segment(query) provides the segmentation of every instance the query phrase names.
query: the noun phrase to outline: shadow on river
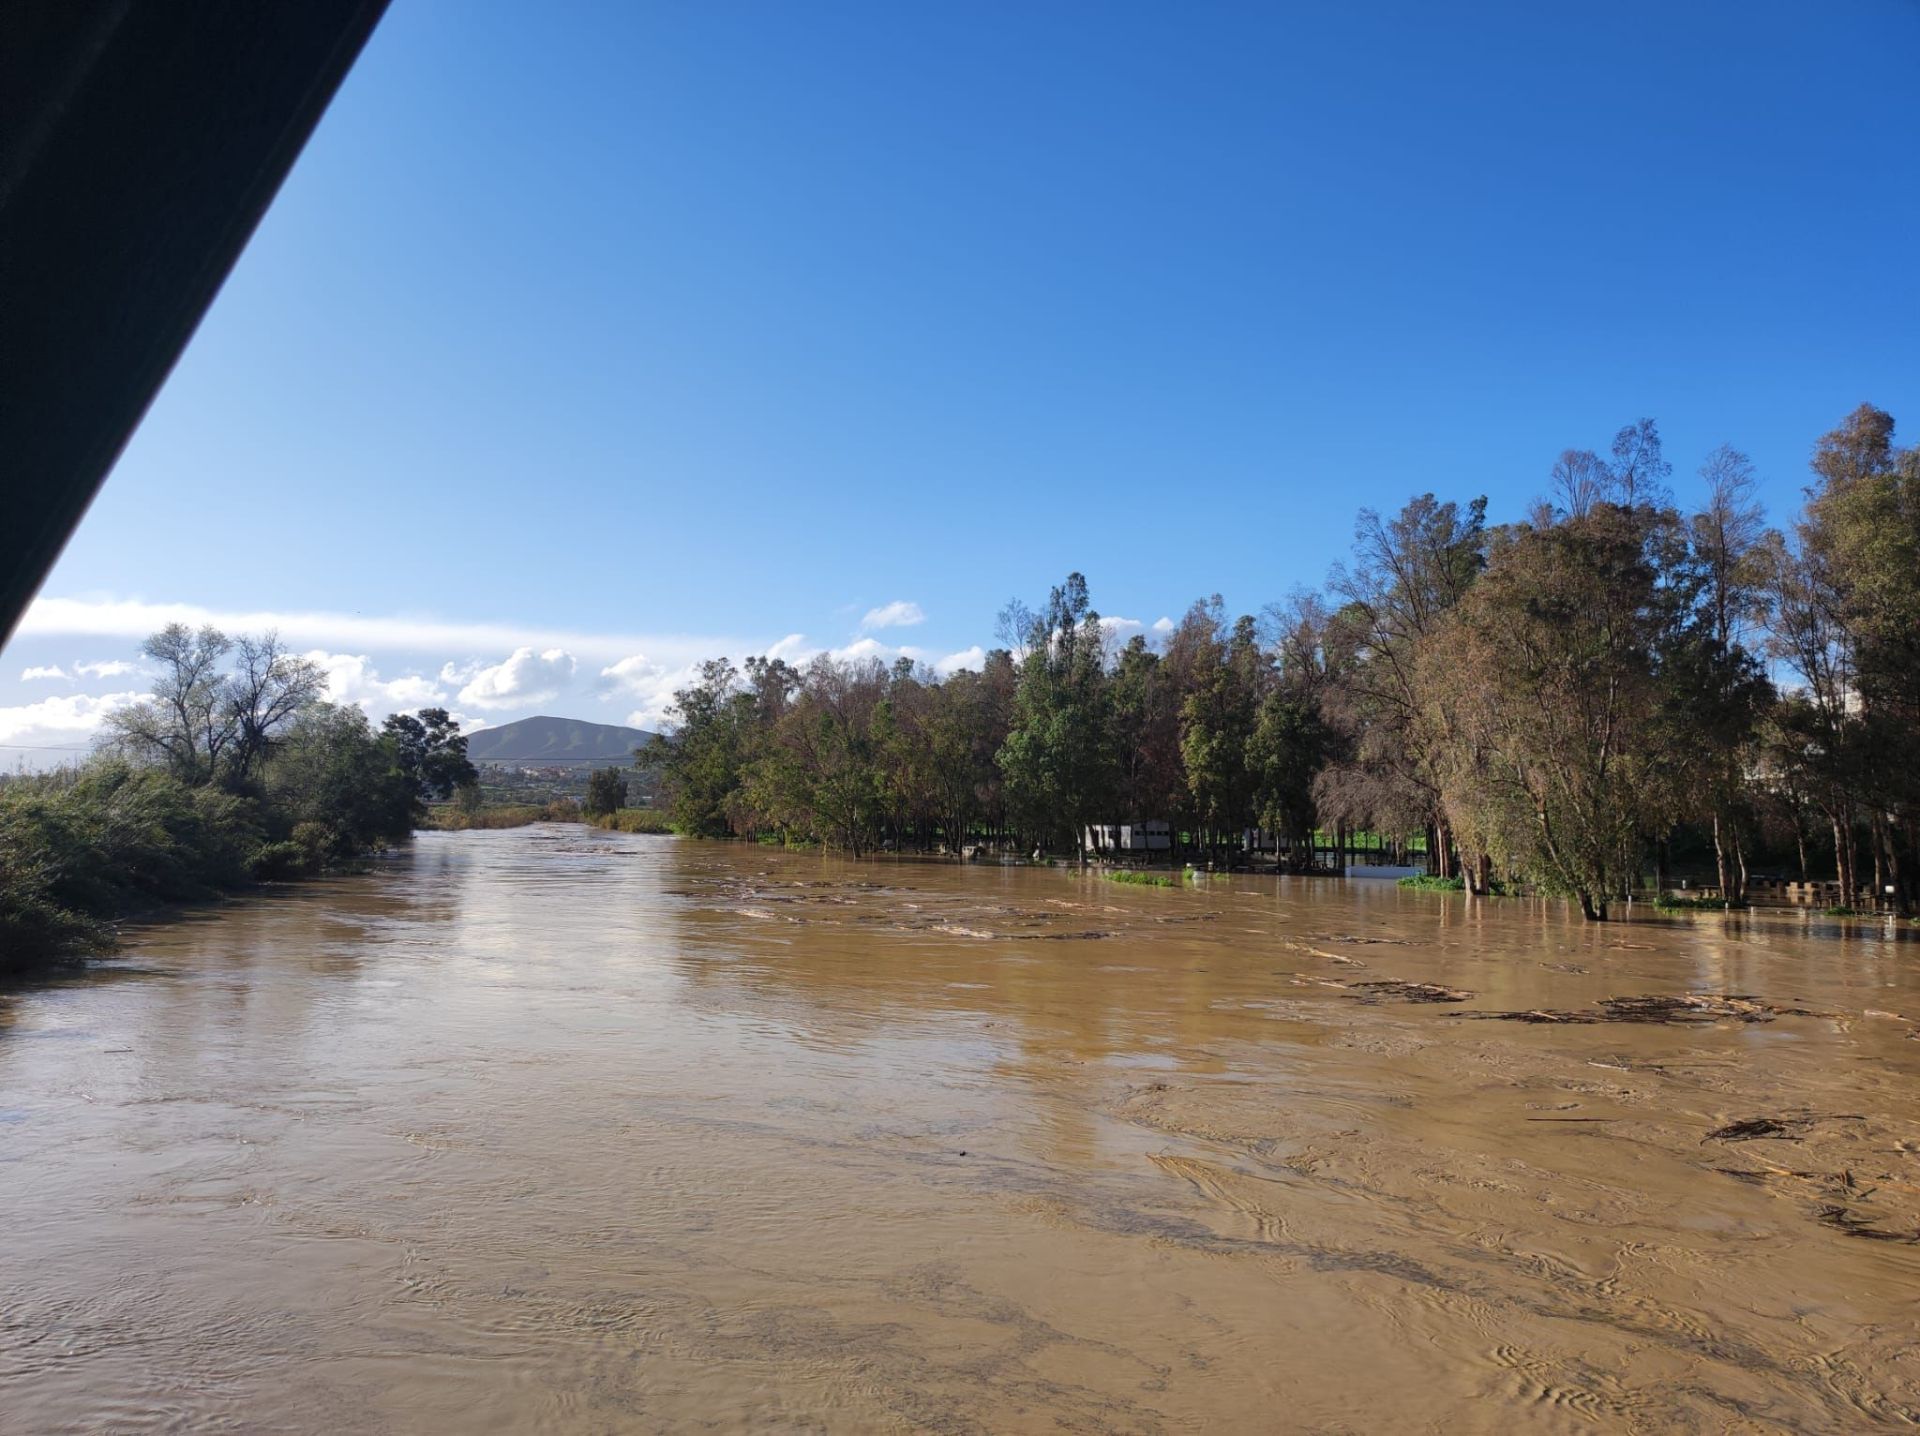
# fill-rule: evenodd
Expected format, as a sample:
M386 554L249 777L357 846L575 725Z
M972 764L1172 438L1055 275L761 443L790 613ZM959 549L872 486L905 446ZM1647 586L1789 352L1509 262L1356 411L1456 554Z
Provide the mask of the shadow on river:
M1920 1423L1920 950L1909 931L1780 913L1581 924L1559 905L1404 892L1388 884L1245 877L1184 890L1132 889L1077 872L868 863L558 827L426 836L371 876L302 888L132 934L124 961L0 994L0 1417L4 1430L391 1431L912 1430L916 1431L1827 1431Z

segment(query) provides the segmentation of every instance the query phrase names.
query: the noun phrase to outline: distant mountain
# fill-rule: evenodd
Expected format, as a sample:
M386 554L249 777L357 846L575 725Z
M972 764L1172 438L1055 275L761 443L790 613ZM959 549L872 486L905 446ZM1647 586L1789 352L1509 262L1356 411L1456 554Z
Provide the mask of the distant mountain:
M551 716L534 716L470 734L467 753L472 763L518 766L623 766L631 762L634 748L647 742L651 734L634 728Z

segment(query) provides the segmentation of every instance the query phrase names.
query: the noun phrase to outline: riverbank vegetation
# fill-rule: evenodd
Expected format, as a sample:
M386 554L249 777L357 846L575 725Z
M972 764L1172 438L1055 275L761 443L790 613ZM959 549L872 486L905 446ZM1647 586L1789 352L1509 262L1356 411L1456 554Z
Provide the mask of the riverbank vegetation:
M1250 828L1276 835L1279 861L1304 865L1316 826L1424 838L1433 876L1483 894L1506 882L1573 897L1590 919L1649 878L1662 891L1674 855L1698 854L1721 902L1744 903L1757 860L1835 875L1842 894L1913 908L1920 850L1920 476L1920 454L1894 445L1892 416L1864 405L1816 443L1806 508L1786 531L1767 527L1750 462L1728 447L1705 457L1691 506L1675 502L1657 428L1648 420L1621 429L1607 454L1568 450L1551 469L1551 492L1518 521L1490 527L1484 503L1418 495L1392 516L1361 512L1352 553L1319 592L1301 592L1258 615L1229 616L1218 597L1200 601L1154 646L1139 634L1120 642L1074 573L1036 610L1015 601L1002 614L999 645L976 667L941 677L913 663L713 659L677 698L678 731L643 750L679 832L820 841L858 853L878 848L1048 850L1088 855L1088 825L1164 817L1183 843L1227 860Z
M622 807L611 813L597 815L592 820L595 826L606 830L640 834L663 835L672 833L674 829L670 817L665 813L655 809Z
M1424 891L1462 891L1466 888L1464 878L1457 876L1448 877L1430 873L1405 876L1398 879L1398 886L1405 888Z
M274 637L230 639L215 629L171 626L148 640L142 652L158 672L150 698L111 715L108 742L93 759L74 768L0 779L0 967L107 950L115 919L176 903L202 900L255 883L314 875L406 838L426 813L426 802L474 781L458 726L442 709L393 715L377 730L358 709L327 704L320 670L283 650Z
M579 822L583 820L581 805L573 799L561 798L538 804L493 804L489 805L446 803L432 805L415 827L431 831L500 830L522 827L544 822Z

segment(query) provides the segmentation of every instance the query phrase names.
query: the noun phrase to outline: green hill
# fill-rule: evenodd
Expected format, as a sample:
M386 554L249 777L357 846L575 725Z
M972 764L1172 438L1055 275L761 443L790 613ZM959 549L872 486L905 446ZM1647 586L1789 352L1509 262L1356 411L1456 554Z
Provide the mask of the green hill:
M467 755L476 765L495 764L513 766L624 766L630 762L634 748L645 743L652 735L634 728L545 715L527 718L470 734Z

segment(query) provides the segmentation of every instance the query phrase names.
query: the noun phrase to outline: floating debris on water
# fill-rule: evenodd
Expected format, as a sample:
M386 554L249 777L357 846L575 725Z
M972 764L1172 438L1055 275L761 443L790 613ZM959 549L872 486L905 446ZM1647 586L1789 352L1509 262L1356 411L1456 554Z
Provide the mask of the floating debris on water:
M1800 1140L1799 1136L1793 1134L1788 1124L1773 1118L1759 1117L1733 1122L1709 1132L1701 1141L1743 1141L1771 1137L1781 1137L1787 1140Z
M1344 985L1359 994L1361 1000L1371 1002L1390 999L1414 1003L1455 1003L1470 1000L1474 994L1464 990L1423 981L1372 980Z
M1767 1023L1780 1016L1829 1017L1833 1015L1798 1006L1777 1006L1748 995L1732 994L1690 993L1677 996L1647 995L1604 998L1593 1009L1581 1010L1533 1009L1514 1011L1480 1011L1458 1014L1469 1018L1545 1024L1644 1023L1675 1025L1701 1025L1729 1019L1750 1023Z

